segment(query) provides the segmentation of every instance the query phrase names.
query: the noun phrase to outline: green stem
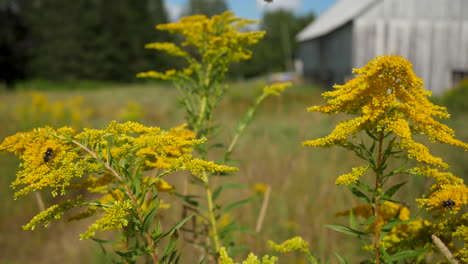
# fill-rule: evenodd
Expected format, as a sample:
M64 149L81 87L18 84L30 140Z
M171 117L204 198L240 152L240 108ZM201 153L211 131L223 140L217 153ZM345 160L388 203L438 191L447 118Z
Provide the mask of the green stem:
M201 136L199 134L201 129L200 128L203 121L205 117L205 115L207 104L207 100L208 100L207 96L203 96L200 107L200 110L197 121L196 122L194 127L194 131L197 136Z
M208 182L205 182L205 188L208 206L209 212L209 218L211 230L211 234L210 234L212 238L214 248L217 254L220 250L220 244L218 235L217 226L214 210L214 206L212 192L209 186Z
M375 223L374 232L375 242L374 242L376 258L376 264L380 264L380 246L379 242L380 238L379 213L380 192L382 176L383 154L383 144L384 136L383 131L379 133L378 141L379 147L378 151L378 155L377 166L375 170L376 176L376 181L374 193L375 193L374 203L374 207Z
M231 153L240 137L241 137L253 118L258 108L261 103L267 96L264 92L263 94L259 96L254 104L248 110L243 118L242 118L237 127L235 136L234 136L232 141L228 148L227 153Z

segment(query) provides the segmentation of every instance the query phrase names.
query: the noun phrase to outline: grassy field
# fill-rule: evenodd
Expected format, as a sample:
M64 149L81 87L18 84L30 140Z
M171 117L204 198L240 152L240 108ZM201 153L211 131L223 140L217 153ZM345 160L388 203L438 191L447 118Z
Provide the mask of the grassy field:
M280 97L271 97L261 106L254 122L242 139L234 156L241 160L233 165L239 167L239 172L226 180L235 183L250 184L263 183L271 186L272 193L262 231L255 235L242 235L239 240L249 246L251 251L261 254L269 252L265 242L270 239L277 242L299 235L310 242L311 251L323 260L329 259L335 264L334 251L346 257L350 263L357 263L362 254L353 239L326 228L325 224L347 223L347 219L334 217L335 212L345 210L359 203L347 190L334 184L336 177L362 163L349 153L339 148L325 149L302 148L301 141L326 135L343 117L306 112L307 107L322 102L319 88L308 86L293 86ZM111 120L132 120L166 129L184 123L184 114L177 103L177 90L166 84L157 83L139 84L86 83L82 84L53 84L45 82L30 82L21 85L18 92L1 92L0 121L3 125L0 131L0 139L19 131L25 131L37 126L50 125L56 126L69 125L102 128ZM2 154L0 161L0 192L3 198L0 207L0 264L27 263L104 263L105 261L92 241L79 241L79 234L85 230L91 221L67 223L61 220L54 222L46 228L40 227L33 232L20 230L39 209L34 194L13 202L10 186L18 164L13 156ZM216 142L227 143L231 137L237 121L252 103L262 87L262 80L248 82L232 83L228 94L217 109L216 123L220 125L221 132ZM468 172L466 162L467 154L455 148L434 145L434 154L444 157L452 166L451 171L463 178ZM414 198L420 196L430 184L422 178L413 178L402 190L399 198L410 201L411 208L416 208ZM253 203L233 213L233 218L254 229L258 216L260 203ZM456 130L458 138L468 142L468 132L465 128L468 113L459 110L447 123ZM177 199L169 195L164 199L173 205L165 218L169 222L178 212ZM195 253L186 249L184 263L194 263ZM239 198L239 192L226 192L225 201ZM296 255L290 255L281 263L302 263L295 260ZM180 188L182 181L180 177L167 180ZM44 90L39 94L30 94L35 89ZM253 190L246 190L241 194L246 196ZM50 203L51 199L45 198L45 204Z

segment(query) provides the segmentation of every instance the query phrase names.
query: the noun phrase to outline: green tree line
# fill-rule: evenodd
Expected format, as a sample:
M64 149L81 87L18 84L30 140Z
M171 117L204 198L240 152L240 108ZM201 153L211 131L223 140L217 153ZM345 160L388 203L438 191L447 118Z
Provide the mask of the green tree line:
M141 0L137 1L119 0L76 0L72 1L50 0L0 0L0 67L4 69L0 74L0 81L9 85L19 79L71 80L80 79L122 81L135 81L135 74L150 69L163 70L175 67L180 63L162 53L144 49L144 45L151 42L174 41L167 33L155 30L154 25L169 22L168 14L163 0ZM266 38L254 48L254 56L250 62L237 65L232 68L231 76L236 78L257 76L264 73L289 69L297 47L293 37L313 18L313 14L299 17L289 11L266 12L259 28L268 32ZM225 0L189 0L183 15L202 14L209 16L223 12L229 8Z

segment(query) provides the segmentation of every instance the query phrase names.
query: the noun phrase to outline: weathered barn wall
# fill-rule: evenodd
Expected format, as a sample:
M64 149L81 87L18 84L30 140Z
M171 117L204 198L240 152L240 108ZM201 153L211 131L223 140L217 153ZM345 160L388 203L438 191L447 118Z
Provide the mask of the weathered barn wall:
M351 74L352 58L352 24L348 23L331 33L312 40L303 42L300 52L300 57L303 62L304 76L313 81L321 84L329 88L335 83L342 84L345 77Z
M454 85L452 76L455 71L468 72L468 0L383 0L355 19L353 31L353 66L362 67L371 59L377 55L390 54L402 55L413 63L416 74L425 81L425 88L432 91L436 94L440 94Z
M468 0L379 0L367 10L357 18L397 19L400 18L406 18L418 20L423 19L468 19Z
M349 75L351 68L362 67L375 56L386 54L402 55L413 63L416 74L425 81L425 88L431 90L436 94L440 94L454 86L459 78L468 77L468 0L339 0L337 4L302 31L298 36L298 40L302 41L301 57L303 61L305 76L316 79L328 72L332 73L330 83L342 83L345 77Z

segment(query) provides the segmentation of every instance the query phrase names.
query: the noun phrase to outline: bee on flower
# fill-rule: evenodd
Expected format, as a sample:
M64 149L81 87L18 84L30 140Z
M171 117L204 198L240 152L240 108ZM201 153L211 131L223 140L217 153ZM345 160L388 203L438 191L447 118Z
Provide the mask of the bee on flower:
M52 159L53 155L53 149L51 148L47 148L47 149L43 156L43 159L45 163L49 162Z
M442 202L442 206L445 208L451 208L455 206L455 202L450 199L447 200Z

